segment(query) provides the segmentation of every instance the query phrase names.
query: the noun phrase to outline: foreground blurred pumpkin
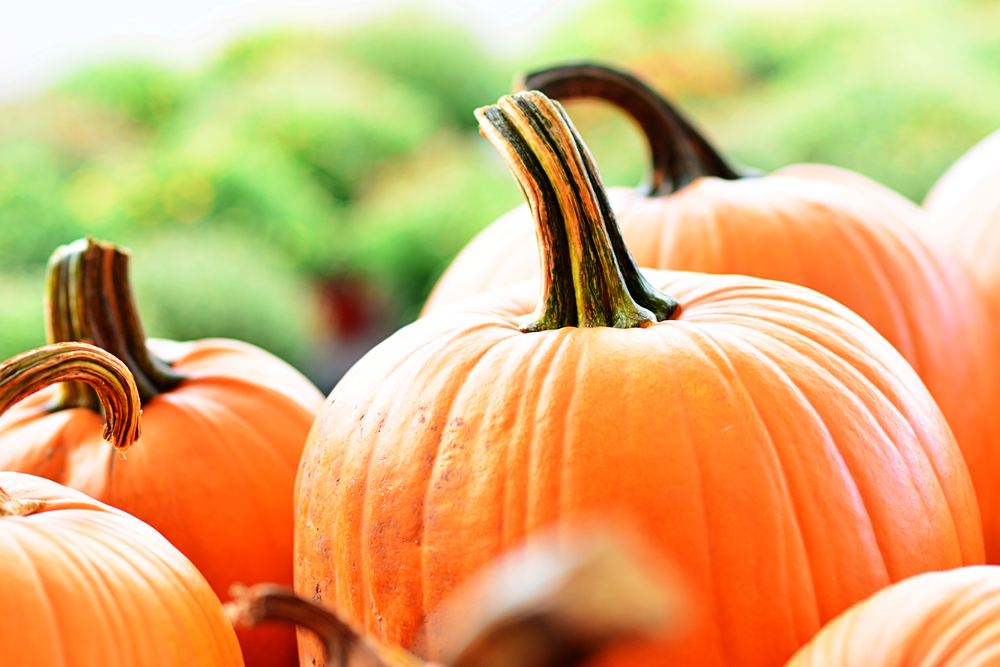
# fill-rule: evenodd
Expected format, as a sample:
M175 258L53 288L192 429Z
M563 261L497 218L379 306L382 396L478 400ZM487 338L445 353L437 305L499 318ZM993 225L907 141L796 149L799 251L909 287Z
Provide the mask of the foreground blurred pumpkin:
M636 79L610 69L591 65L556 68L528 76L525 85L562 98L594 97L619 105L633 116L648 136L653 158L652 182L649 191L616 189L612 201L625 238L639 266L722 274L739 274L802 285L837 300L862 317L895 347L917 372L940 407L965 455L980 500L989 562L1000 563L1000 446L1000 352L993 341L992 322L983 294L957 259L922 242L913 228L923 226L920 209L888 189L849 171L814 165L796 165L762 178L741 178L668 102ZM522 208L509 213L473 240L444 275L425 307L425 313L473 293L539 275L529 212Z
M299 625L303 647L312 644L312 664L339 667L364 664L372 667L568 667L590 663L596 654L607 654L654 632L668 640L683 632L686 601L684 589L643 547L642 541L594 526L581 526L575 536L565 529L559 542L541 537L528 547L507 553L471 578L460 594L449 600L425 620L444 636L442 662L426 662L396 646L387 646L357 630L336 611L281 586L262 584L240 588L225 608L236 628L270 621ZM325 652L325 662L317 659Z
M225 617L219 600L192 564L152 528L131 516L50 481L19 473L0 471L0 664L11 667L58 665L66 667L140 667L237 666L243 664L235 635ZM0 365L0 413L15 401L51 383L66 380L86 381L96 386L107 413L107 435L125 450L138 434L139 396L128 370L114 356L86 344L64 343L27 352Z
M622 240L591 158L559 106L537 93L523 93L477 112L483 129L513 170L537 220L543 265L541 302L537 283L521 283L426 316L395 334L360 361L333 390L303 453L296 491L296 589L300 594L340 609L379 638L436 659L443 648L434 629L421 631L424 616L484 563L546 526L598 514L636 528L680 571L703 604L693 614L691 635L677 646L650 641L619 657L619 664L775 665L785 660L829 619L882 587L916 573L982 561L979 514L963 460L937 407L905 360L858 317L826 297L800 287L736 276L638 271Z
M1000 568L993 566L977 566L923 574L896 584L855 605L832 621L793 657L786 667L984 667L997 664L1000 659Z
M134 374L143 402L143 440L123 461L101 436L100 406L89 387L75 383L62 384L61 392L43 391L17 405L0 419L0 469L25 472L49 478L126 511L153 526L193 562L223 600L233 581L292 582L293 485L300 453L323 396L306 379L285 363L252 345L228 340L206 340L187 343L145 339L128 283L128 252L112 245L88 240L59 249L51 261L47 299L48 334L51 341L88 340L120 358ZM239 634L248 665L297 665L294 634L286 629L267 627Z

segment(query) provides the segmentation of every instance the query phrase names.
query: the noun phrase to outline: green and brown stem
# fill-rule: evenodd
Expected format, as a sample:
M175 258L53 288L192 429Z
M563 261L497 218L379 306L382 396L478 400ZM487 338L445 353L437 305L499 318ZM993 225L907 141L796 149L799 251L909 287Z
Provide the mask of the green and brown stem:
M56 250L49 262L46 286L46 328L49 342L81 341L90 343L111 353L126 365L134 377L142 402L146 403L158 394L174 388L184 380L183 376L149 352L129 281L128 268L130 252L126 249L88 237ZM61 397L53 409L84 407L99 410L97 398L88 386L77 383L63 384Z
M670 318L678 308L676 300L654 288L640 272L625 244L592 156L560 105L534 90L503 97L498 104L476 110L482 132L500 151L524 193L536 223L542 267L542 294L537 311L519 326L525 332L555 329L567 326L591 327L602 326L621 328L642 327Z
M517 89L536 90L551 98L563 101L584 98L597 99L617 106L635 120L647 138L651 153L652 169L649 186L649 196L672 194L700 177L712 176L728 180L759 175L755 170L732 166L673 104L636 77L610 67L589 63L580 63L549 68L527 74L514 84Z
M105 415L104 437L123 455L139 437L141 406L138 390L129 369L116 357L101 349L87 343L67 342L48 345L20 354L0 364L0 414L24 398L51 384L71 382L84 383L92 389Z

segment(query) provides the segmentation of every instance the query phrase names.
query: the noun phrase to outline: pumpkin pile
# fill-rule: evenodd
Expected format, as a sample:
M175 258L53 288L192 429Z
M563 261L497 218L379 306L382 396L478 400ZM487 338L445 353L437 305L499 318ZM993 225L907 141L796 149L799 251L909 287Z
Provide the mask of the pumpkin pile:
M521 90L475 112L482 133L501 154L527 201L482 232L446 271L418 319L366 354L326 399L298 372L260 349L235 341L172 342L145 338L129 282L129 251L91 238L57 249L50 262L44 307L49 345L0 364L0 539L0 650L2 664L133 665L698 665L713 666L983 664L1000 653L997 623L1000 552L1000 257L1000 134L987 139L943 177L922 208L859 174L820 165L793 165L766 176L729 163L676 107L636 77L607 67L585 64L552 68L524 77ZM670 563L684 613L660 614L653 579L606 564L566 567L563 555L516 561L500 579L483 579L483 569L514 549L575 543L581 527L603 522L640 536L651 560ZM649 140L653 166L647 187L607 191L594 160L559 99L604 99L635 119ZM504 593L499 607L467 592L484 588Z

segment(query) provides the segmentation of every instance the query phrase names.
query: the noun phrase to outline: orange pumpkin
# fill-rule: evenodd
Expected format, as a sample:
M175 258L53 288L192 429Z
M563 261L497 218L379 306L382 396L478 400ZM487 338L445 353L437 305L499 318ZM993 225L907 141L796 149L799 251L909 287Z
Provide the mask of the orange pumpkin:
M12 666L44 665L122 667L222 667L243 665L237 640L217 597L192 564L152 528L123 512L45 479L18 473L0 472L0 663ZM125 450L138 434L139 396L128 369L110 354L83 343L64 343L30 351L0 365L0 413L16 400L50 383L65 380L82 380L95 386L108 414L108 435Z
M936 219L931 233L939 240L958 253L986 285L995 304L1000 304L1000 203L1000 129L981 141L951 166L932 188L922 205Z
M143 401L143 439L124 461L101 436L102 422L98 404L89 388L67 382L60 393L45 390L20 403L0 419L0 469L25 472L49 478L126 511L153 526L194 563L223 600L232 582L270 581L292 584L293 486L300 454L313 420L322 403L322 396L308 380L282 361L251 345L231 340L207 340L184 343L145 339L128 285L128 252L109 244L86 240L58 250L50 265L47 314L50 340L88 340L122 358L135 376ZM282 627L266 627L239 634L247 665L297 665L294 632Z
M138 519L49 480L20 473L0 472L0 580L4 591L0 598L0 653L6 666L62 665L66 667L218 667L243 665L239 644L216 595L194 566L162 536Z
M920 572L982 562L979 514L964 462L936 405L905 360L856 315L828 298L801 287L743 277L639 270L625 248L592 160L561 109L537 93L523 93L477 112L483 130L511 166L537 220L542 260L542 298L538 302L538 283L520 283L423 317L372 350L337 384L310 435L296 487L296 591L340 610L380 639L436 660L442 648L434 629L421 632L422 619L481 565L555 522L556 530L597 515L638 529L681 573L699 601L688 638L675 645L655 640L621 653L613 664L778 665L837 613L890 583ZM321 658L304 646L303 662Z
M976 566L918 575L887 588L854 606L833 620L793 657L786 667L962 667L995 665L1000 655L1000 568L993 566Z
M596 66L556 68L527 77L526 85L563 97L594 96L618 104L635 117L650 138L654 164L651 191L616 189L611 199L625 238L640 266L721 274L739 274L792 283L813 289L842 303L870 323L913 366L941 408L967 460L980 501L989 562L1000 563L1000 451L1000 350L993 341L993 322L984 296L964 266L953 256L924 242L914 228L926 226L919 208L888 189L849 171L815 165L793 165L763 178L740 178L666 101L633 77ZM443 276L424 309L427 313L465 296L539 274L530 215L523 207L500 219L469 244Z

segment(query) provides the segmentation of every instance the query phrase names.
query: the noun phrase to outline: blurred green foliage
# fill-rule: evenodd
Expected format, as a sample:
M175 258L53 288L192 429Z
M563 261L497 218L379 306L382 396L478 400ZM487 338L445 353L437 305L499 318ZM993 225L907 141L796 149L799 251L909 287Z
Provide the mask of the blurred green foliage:
M0 359L7 359L21 352L45 344L44 315L41 307L44 291L44 271L36 271L24 273L9 271L0 272Z
M56 247L88 234L133 247L133 275L148 334L183 339L223 335L253 342L305 368L323 332L319 299L325 283L367 281L389 294L379 328L395 327L415 316L434 280L461 245L519 198L504 168L480 143L471 110L506 93L510 72L463 31L443 21L413 15L387 19L339 33L280 30L239 40L200 72L184 73L150 62L113 62L77 71L44 95L0 110L0 270L8 290L29 296L7 299L0 326L19 331L4 338L5 352L42 339L40 290L21 289L32 280L42 281L44 263ZM408 173L418 174L420 185L403 183Z
M176 71L155 63L147 62L114 62L99 65L74 73L57 86L56 90L77 98L91 101L112 110L150 130L158 130L167 124L178 111L187 97L195 93L187 80Z
M853 169L886 184L918 202L952 161L1000 124L1000 2L980 0L902 0L781 3L695 2L675 0L660 22L638 19L647 3L624 0L600 0L575 18L543 52L546 65L578 53L631 68L681 104L718 146L741 162L767 170L798 162L823 162ZM595 153L622 142L629 130L619 130L595 141ZM592 123L582 118L581 130L586 138Z
M177 229L140 236L130 243L132 251L132 281L147 335L177 340L217 337L236 338L262 347L294 363L303 364L308 361L306 353L315 343L317 314L309 281L293 270L285 256L271 248L221 225L215 228Z
M112 62L75 72L46 93L0 109L0 355L8 356L42 341L42 269L53 248L87 234L133 246L135 285L150 334L182 339L219 335L244 338L307 368L316 340L357 313L380 312L384 331L411 320L449 259L479 230L522 198L492 146L478 135L472 111L506 93L516 71L587 57L632 69L677 101L722 149L746 164L770 170L793 162L825 162L855 169L918 201L951 161L1000 124L1000 1L984 0L757 2L674 0L597 0L574 11L529 53L507 62L485 51L470 35L445 21L407 11L337 32L277 30L239 40L200 70L187 72L150 62ZM610 185L636 184L645 174L647 147L628 119L600 104L574 103L569 109ZM364 309L343 301L360 283L381 291L377 307ZM320 303L324 294L340 295L334 305Z
M345 35L338 51L343 57L390 76L434 98L449 121L460 127L477 128L477 123L471 111L476 108L495 103L499 97L509 92L512 74L507 67L488 57L471 36L458 28L412 12L402 12L382 19Z

